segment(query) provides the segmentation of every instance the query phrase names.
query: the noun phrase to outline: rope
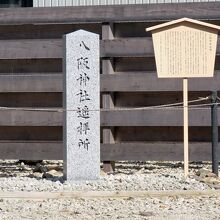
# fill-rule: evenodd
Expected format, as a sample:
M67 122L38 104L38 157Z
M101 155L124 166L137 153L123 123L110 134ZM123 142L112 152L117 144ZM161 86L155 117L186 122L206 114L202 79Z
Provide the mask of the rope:
M184 106L179 106L183 104L183 102L178 102L176 103L166 104L162 105L148 106L144 107L128 108L115 108L110 110L114 110L152 110L156 109L167 110L167 109L171 110L184 108ZM28 108L10 107L0 107L0 111L14 110L15 111L31 111L50 112L62 112L79 111L76 109L70 109L56 108L50 109L52 108ZM200 97L197 99L188 101L189 104L203 101L208 100L212 97L208 96L206 97ZM191 109L195 109L199 107L207 106L211 106L214 104L208 103L204 104L190 105L188 107ZM100 111L98 110L88 110L91 111ZM101 111L104 111L104 109L101 109ZM217 103L218 106L220 103Z
M121 110L119 109L126 110L140 110L144 109L142 110L149 109L160 109L160 108L164 109L168 109L168 108L170 109L183 108L183 106L177 106L179 105L183 105L183 102L179 102L177 103L168 104L162 105L150 106L144 107L128 108L115 108L115 110ZM205 97L198 97L200 98L193 100L187 102L189 103L193 103L207 100L211 98L212 97L209 96ZM195 106L194 104L193 106Z
M117 108L111 109L111 111L124 110L131 110L129 111L138 110L154 110L158 109L163 110L176 110L183 109L183 108L188 106L176 106L172 107L168 107L160 108L148 107L132 108ZM207 104L189 105L188 108L191 110L205 109L209 109L208 108L204 108L204 106L212 106L214 104L211 104L207 103ZM220 105L220 103L214 103L215 106L216 105Z

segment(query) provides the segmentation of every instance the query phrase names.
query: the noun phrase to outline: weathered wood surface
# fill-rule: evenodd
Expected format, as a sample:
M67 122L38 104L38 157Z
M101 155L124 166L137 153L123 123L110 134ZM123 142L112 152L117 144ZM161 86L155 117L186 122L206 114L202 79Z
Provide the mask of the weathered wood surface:
M35 73L37 74L0 74L0 92L4 93L19 92L26 92L24 93L32 92L62 92L62 83L63 79L62 78L62 74L53 73L47 74L48 73L43 74L39 74Z
M179 161L183 160L183 142L131 142L129 143L102 144L101 145L101 160L109 161L114 160L156 160L172 160ZM0 141L0 145L1 159L27 159L36 160L40 159L51 160L62 160L63 158L62 152L63 143L59 141L20 141ZM202 160L206 161L211 159L211 143L207 142L191 142L189 146L190 152L190 160L195 161ZM220 152L220 146L219 148L219 154Z
M124 72L114 74L106 75L101 75L101 91L124 91L122 92L131 91L159 91L182 91L182 79L158 79L156 72L146 72ZM189 91L203 91L220 90L220 71L215 71L215 74L213 78L196 78L198 79L193 78L189 80Z
M58 59L62 58L62 39L23 39L21 40L0 40L0 59L42 59L49 58ZM125 38L109 40L102 40L100 43L100 56L103 57L154 57L154 52L153 47L152 38L148 37L141 38ZM217 55L220 55L220 43L218 40Z
M102 111L101 118L101 126L183 126L183 121L182 117L183 111L182 109L139 109L125 110L115 110L113 111L109 110ZM189 126L210 126L211 122L210 121L210 108L204 109L189 109ZM218 123L220 126L220 119L218 119ZM217 112L220 113L220 108Z
M144 37L142 38L122 38L111 40L102 40L101 45L101 49L100 47L102 57L152 57L154 54L152 39L153 38L148 37Z
M105 74L101 74L101 88L100 88L102 92L136 92L134 91L142 92L146 91L150 92L169 91L182 91L182 81L179 79L158 79L156 72L124 72L126 73ZM26 92L24 93L33 92L62 92L62 84L63 78L62 73L51 73L39 74L35 73L19 74L8 74L0 74L0 92L5 92L9 93L16 92ZM189 91L205 91L220 90L220 71L215 71L214 78L206 78L190 79L189 84Z
M101 30L101 24L86 23L84 24L80 23L76 24L67 24L61 23L63 24L51 24L37 25L33 24L11 25L0 25L0 39L3 40L25 39L61 39L64 34L70 33L77 30L82 29L95 33L99 34Z
M125 72L127 73L120 73L105 75L106 74L101 75L101 92L115 92L120 91L124 92L145 91L153 92L166 91L182 91L181 80L175 79L158 79L156 72L130 72L132 73ZM32 74L0 74L0 92L5 92L9 93L16 92L26 92L24 93L33 92L62 92L62 83L63 77L61 73L39 74ZM189 82L189 91L203 91L220 90L220 72L216 71L214 78L207 78L191 79Z
M58 112L44 111L33 111L13 110L2 110L0 115L0 126L62 126L62 122L63 118L62 119L62 114Z
M183 123L182 118L182 109L140 109L122 110L124 109L118 110L116 109L112 110L105 109L101 111L101 126L109 127L118 126L182 126ZM24 111L22 108L19 110L2 110L0 116L0 126L62 126L63 120L62 116L62 112L53 111L53 108L50 108L46 111L42 109L37 110L37 108L32 110L32 109ZM210 108L204 108L202 109L189 109L189 126L210 126ZM218 123L220 126L220 117ZM220 108L218 112L220 113Z
M97 6L79 7L61 7L39 8L0 9L0 24L4 25L7 24L32 24L55 23L78 23L101 22L144 21L162 21L171 20L183 17L189 17L195 19L211 20L215 20L220 18L220 2L209 2L207 3L193 3L170 4L160 4L138 5L125 5L103 6L95 7Z
M141 142L131 142L129 143L103 144L101 150L101 159L113 159L117 161L124 160L126 157L126 160L156 160L154 161L161 160L168 160L166 161L173 160L183 160L183 142L162 142L164 143L158 142L147 143ZM197 143L192 141L189 145L189 160L195 161L204 160L211 160L211 144L207 142L203 142ZM219 148L219 155L220 153L220 146Z
M62 40L60 39L34 39L28 40L30 39L27 39L23 40L1 40L0 43L0 59L35 59L54 58L62 58Z
M113 40L114 38L114 24L110 23L103 23L102 26L102 39L105 40ZM114 95L111 91L107 93L102 93L102 108L105 109L109 109L114 108ZM114 72L114 64L111 58L107 57L102 59L102 75L106 75L113 74ZM114 128L112 127L107 127L102 129L102 139L103 143L113 143L115 142L114 137ZM103 161L103 168L105 172L110 172L114 171L114 162L112 161Z
M102 40L101 43L101 49L100 47L102 57L150 57L154 56L154 52L152 38L150 37L132 37L130 38L120 38L112 40ZM217 53L218 56L220 53L220 42L219 44L220 36L218 41L216 54Z
M0 141L0 158L3 159L15 159L40 160L44 159L51 160L63 160L62 156L63 146L62 142L48 141Z

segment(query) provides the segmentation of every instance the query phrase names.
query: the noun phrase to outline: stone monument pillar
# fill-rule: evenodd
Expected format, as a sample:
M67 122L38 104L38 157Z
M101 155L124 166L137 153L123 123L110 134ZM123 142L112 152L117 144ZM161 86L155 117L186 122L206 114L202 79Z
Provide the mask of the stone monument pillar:
M64 56L63 63L64 85L63 93L64 121L63 129L64 151L64 177L68 180L94 180L99 179L100 171L100 70L99 47L99 35L82 30L73 32L64 36Z

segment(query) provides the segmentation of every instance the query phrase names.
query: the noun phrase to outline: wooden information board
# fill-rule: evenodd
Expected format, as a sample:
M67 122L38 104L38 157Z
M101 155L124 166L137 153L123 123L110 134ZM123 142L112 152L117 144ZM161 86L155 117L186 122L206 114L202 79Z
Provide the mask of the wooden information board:
M148 31L152 31L153 42L158 76L160 78L178 78L201 77L213 77L217 42L217 34L220 27L218 26L202 22L186 18L183 18L178 20L155 26L147 29Z
M188 163L189 159L188 138L188 78L195 77L213 77L217 44L218 32L220 30L220 26L218 26L203 22L187 18L183 18L177 20L154 26L146 29L147 31L151 31L153 40L158 78L183 78L183 110L184 132L184 172L186 179L188 176Z

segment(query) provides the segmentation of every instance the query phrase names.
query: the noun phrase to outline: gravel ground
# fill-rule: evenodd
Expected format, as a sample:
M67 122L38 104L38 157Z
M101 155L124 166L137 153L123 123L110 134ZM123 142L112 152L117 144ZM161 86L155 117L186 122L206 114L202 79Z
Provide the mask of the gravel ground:
M65 182L62 177L62 161L44 161L35 165L27 165L18 161L0 161L0 192L12 191L41 191L45 192L58 191L72 191L76 190L91 191L140 190L201 190L214 189L220 185L220 180L209 172L211 164L207 162L190 164L190 177L185 180L183 176L183 164L180 162L135 162L131 163L123 162L117 163L115 173L106 175L102 171L100 181L90 181L70 183ZM107 219L200 219L220 219L220 198L216 196L190 197L185 198L176 196L171 197L166 197L162 199L154 198L136 199L138 198L120 199L58 199L32 200L4 199L0 199L0 220L23 219Z
M2 161L0 164L0 191L62 191L85 190L96 190L101 191L105 190L109 191L118 190L199 190L212 189L213 187L194 178L196 171L202 167L210 168L210 163L199 163L201 164L194 163L190 165L190 174L192 177L185 180L183 173L182 163L160 162L147 162L143 163L139 162L130 163L122 162L116 164L116 172L112 174L107 175L101 172L101 177L99 181L72 182L72 183L63 181L62 174L62 163L53 161L45 161L37 166L20 164L18 161Z
M9 220L14 219L18 220L22 219L46 219L50 220L83 219L164 219L173 220L180 219L187 220L194 219L198 220L207 219L220 219L220 202L219 198L211 197L188 198L168 197L170 198L158 199L153 198L141 199L101 199L96 199L62 200L64 199L56 200L33 201L17 200L1 200L0 205L0 218L3 220Z

